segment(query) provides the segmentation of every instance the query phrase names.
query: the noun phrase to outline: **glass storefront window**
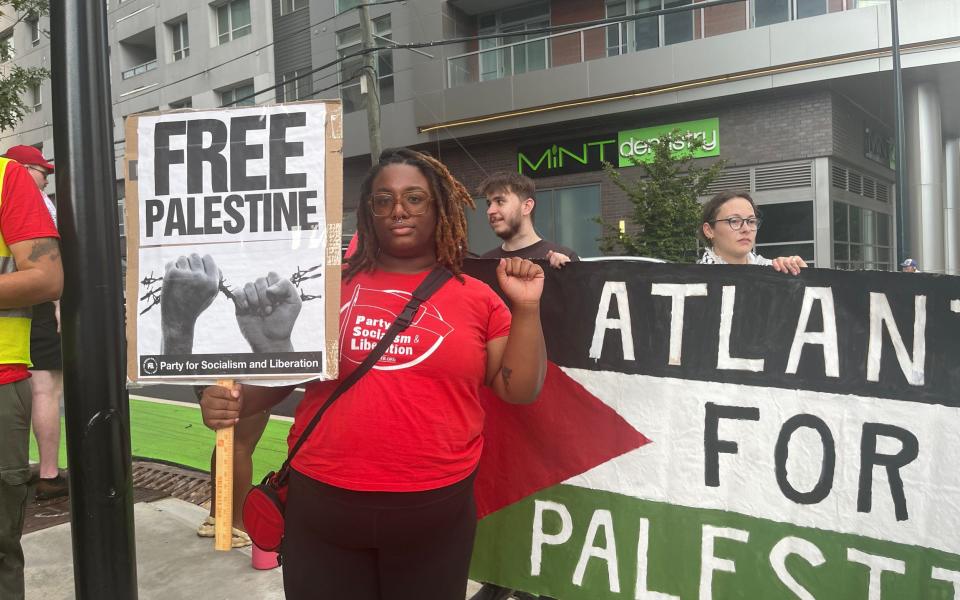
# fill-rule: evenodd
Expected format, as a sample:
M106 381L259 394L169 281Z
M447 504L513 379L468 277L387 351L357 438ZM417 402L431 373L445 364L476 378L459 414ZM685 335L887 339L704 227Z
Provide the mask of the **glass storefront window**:
M581 257L600 256L598 239L601 235L601 226L593 220L600 214L600 184L537 190L536 195L537 202L534 217L534 226L538 234L543 238L571 248ZM484 198L476 198L477 210L467 210L469 250L477 255L482 254L500 245L503 241L491 231L486 214L486 202Z
M834 225L833 235L834 241L834 268L843 269L863 269L892 270L893 251L891 245L891 219L890 215L872 210L835 201L833 205Z

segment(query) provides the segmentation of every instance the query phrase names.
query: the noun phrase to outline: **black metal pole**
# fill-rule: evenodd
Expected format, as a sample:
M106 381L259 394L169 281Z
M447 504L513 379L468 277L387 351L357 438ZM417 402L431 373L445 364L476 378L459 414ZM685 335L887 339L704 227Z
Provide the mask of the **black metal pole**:
M897 265L901 264L909 255L910 250L906 228L907 224L905 212L908 201L904 135L905 127L903 91L901 71L897 5L897 0L890 0L892 45L891 47L894 88L894 100L895 122L894 132L895 154L896 200L895 211L897 236Z
M65 280L62 308L66 431L70 485L75 592L77 600L137 599L128 397L125 391L125 358L119 234L116 197L105 2L85 0L61 0L51 3L52 63L57 187Z

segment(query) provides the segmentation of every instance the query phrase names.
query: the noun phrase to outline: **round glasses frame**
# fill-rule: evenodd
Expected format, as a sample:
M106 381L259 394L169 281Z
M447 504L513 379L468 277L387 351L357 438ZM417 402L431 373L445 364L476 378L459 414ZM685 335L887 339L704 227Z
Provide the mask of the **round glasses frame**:
M430 206L431 197L421 192L411 192L397 197L391 194L376 194L370 197L370 205L372 213L378 217L385 217L390 215L394 210L396 205L399 203L406 214L413 216L419 216L425 214Z
M745 219L741 217L731 217L724 219L716 219L708 222L714 226L719 222L726 222L731 229L735 231L741 229L745 223L749 229L758 230L762 223L762 217L751 217Z

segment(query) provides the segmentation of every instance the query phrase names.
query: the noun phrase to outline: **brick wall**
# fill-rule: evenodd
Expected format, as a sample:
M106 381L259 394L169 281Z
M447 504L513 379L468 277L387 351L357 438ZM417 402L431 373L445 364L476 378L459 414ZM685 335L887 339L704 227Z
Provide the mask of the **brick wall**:
M605 16L603 0L553 0L551 7L551 25L561 25L601 19ZM556 66L581 62L580 57L581 51L580 34L569 34L554 38L552 42L552 64ZM605 57L605 41L603 28L597 28L584 33L584 48L585 61Z
M737 2L703 9L704 27L705 36L709 37L747 29L747 2Z

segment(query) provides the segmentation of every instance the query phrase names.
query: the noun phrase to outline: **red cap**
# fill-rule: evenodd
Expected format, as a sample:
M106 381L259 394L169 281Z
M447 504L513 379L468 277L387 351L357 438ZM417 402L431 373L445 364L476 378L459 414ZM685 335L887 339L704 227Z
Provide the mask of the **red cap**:
M23 165L34 165L44 167L50 173L54 173L54 165L44 158L40 150L32 146L22 145L17 145L8 149L4 157L11 159Z

